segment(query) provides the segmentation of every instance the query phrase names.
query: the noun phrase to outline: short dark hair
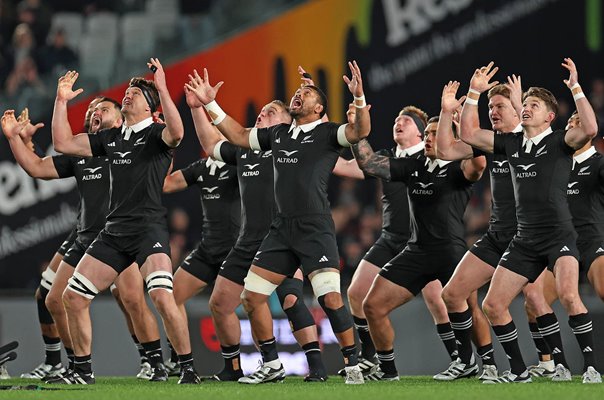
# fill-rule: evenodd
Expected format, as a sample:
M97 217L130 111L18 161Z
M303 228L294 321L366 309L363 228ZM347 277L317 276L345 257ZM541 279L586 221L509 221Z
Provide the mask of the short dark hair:
M557 115L558 113L558 103L554 95L548 90L544 88L538 87L530 87L523 95L522 100L525 101L527 97L536 97L543 101L546 105L549 110L553 112Z
M139 88L142 92L150 108L151 113L155 112L160 104L159 94L154 82L155 81L145 79L142 77L133 77L130 81L129 86Z
M323 109L321 113L320 112L320 117L322 117L327 113L328 105L328 101L327 97L323 91L319 88L317 86L311 85L306 85L303 87L309 88L318 94L319 100L319 104L323 105Z
M509 88L504 84L498 84L493 87L488 91L487 98L490 99L494 96L496 95L500 95L508 99L510 99L511 94Z
M99 103L102 102L109 102L113 104L115 108L120 114L123 119L123 115L121 111L122 104L115 100L115 99L103 96L100 99Z
M289 106L282 101L277 99L270 102L273 103L277 105L282 108L285 112L289 113Z
M439 116L433 116L428 119L427 124L434 123L438 123L439 121Z

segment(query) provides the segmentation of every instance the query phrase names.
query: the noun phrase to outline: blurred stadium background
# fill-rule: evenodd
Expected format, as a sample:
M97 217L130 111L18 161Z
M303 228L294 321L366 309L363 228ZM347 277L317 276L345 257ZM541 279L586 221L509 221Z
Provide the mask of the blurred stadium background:
M47 124L33 139L51 155L50 121L57 78L69 68L81 72L77 85L86 91L70 105L70 118L74 130L82 126L84 112L90 98L100 93L120 100L130 76L150 76L145 64L149 57L159 57L167 72L168 86L185 122L186 136L175 156L175 168L183 168L202 154L183 95L183 86L193 68L208 67L212 82L225 81L218 98L223 109L239 121L252 124L262 105L275 98L287 101L300 83L297 66L302 65L329 96L331 120L343 121L350 97L340 77L348 72L346 61L356 59L362 69L367 100L372 106L372 143L375 149L392 146L391 125L400 108L411 103L434 115L439 112L441 88L449 80L460 80L464 92L474 68L494 60L500 68L499 81L513 73L521 75L525 86L547 86L558 98L561 110L554 126L562 128L575 105L562 80L567 77L560 65L563 57L572 57L579 69L579 78L598 115L604 122L604 95L603 6L601 0L307 0L0 0L0 110L29 108L32 121ZM44 267L74 224L77 196L73 179L42 182L30 178L15 162L4 136L0 140L0 344L16 339L22 343L19 359L8 365L12 374L18 374L38 364L43 353L33 295ZM380 188L373 179L361 182L335 178L330 184L330 198L339 241L343 287L347 286L355 267L380 232ZM430 374L449 363L423 302L415 301L394 314L397 331L397 350L401 374ZM93 306L95 370L101 375L133 374L139 363L121 315L110 296L100 296ZM177 266L199 239L201 217L198 194L192 190L164 197L169 210L173 264ZM220 353L210 324L206 292L187 306L199 373L208 374L220 368ZM488 178L475 185L474 195L466 213L468 243L472 243L488 224L490 198ZM277 322L277 336L291 361L285 365L290 373L304 373L304 357L293 343L286 321ZM528 361L536 359L522 312L522 299L513 305ZM587 285L581 285L594 319L596 334L604 328L602 305ZM340 357L328 327L321 332L331 374L339 367ZM579 367L578 351L566 325L562 323L572 365ZM486 101L481 102L481 119L486 127ZM246 368L253 368L255 354L245 358ZM241 341L248 353L256 352L250 342ZM409 317L419 326L406 327ZM322 320L321 310L315 309L317 320ZM603 348L596 348L602 360ZM602 150L601 137L596 144Z

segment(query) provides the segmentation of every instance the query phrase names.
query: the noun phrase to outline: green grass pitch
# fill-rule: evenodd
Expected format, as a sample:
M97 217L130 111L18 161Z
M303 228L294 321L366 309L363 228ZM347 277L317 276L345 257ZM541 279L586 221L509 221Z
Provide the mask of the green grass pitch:
M284 382L253 386L234 383L222 383L205 381L199 385L176 385L177 378L172 378L166 383L151 383L133 378L111 377L98 377L96 385L84 386L57 386L40 384L41 388L59 388L59 390L0 390L0 399L86 400L109 399L144 400L190 400L224 399L229 400L286 400L290 399L311 400L327 399L332 400L381 400L385 399L440 400L461 399L465 400L528 399L532 400L545 399L549 400L602 399L604 389L603 385L583 385L579 376L573 377L573 382L555 383L543 378L536 379L530 384L485 385L476 379L467 379L451 382L436 382L430 377L420 376L404 377L398 382L368 382L363 385L344 385L342 377L332 376L326 383L306 383L299 377L287 377ZM38 384L35 380L12 379L0 382L1 386Z

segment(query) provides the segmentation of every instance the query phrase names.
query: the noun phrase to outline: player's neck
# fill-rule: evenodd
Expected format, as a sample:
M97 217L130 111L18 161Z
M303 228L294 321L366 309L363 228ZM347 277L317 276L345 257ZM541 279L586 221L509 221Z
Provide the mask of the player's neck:
M315 122L321 119L315 114L311 114L313 115L303 116L295 118L296 126L304 125L307 124Z
M523 127L524 129L524 133L527 138L531 138L537 136L542 133L550 127L550 123L546 123L536 126L527 126Z
M127 114L129 115L125 115L125 125L128 126L132 126L150 117L150 115L142 114Z

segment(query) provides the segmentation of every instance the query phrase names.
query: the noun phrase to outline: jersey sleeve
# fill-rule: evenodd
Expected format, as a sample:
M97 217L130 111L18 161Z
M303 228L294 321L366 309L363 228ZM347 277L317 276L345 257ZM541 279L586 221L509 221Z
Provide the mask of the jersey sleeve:
M216 160L224 162L229 165L237 165L238 156L238 147L225 140L219 141L214 148L213 157Z
M348 124L339 124L331 122L327 122L329 141L333 146L340 148L341 147L347 148L351 146L347 139L345 134L345 130Z
M163 140L162 135L163 131L166 126L163 124L157 123L153 123L152 129L151 130L149 134L149 137L154 139L155 144L156 143L160 150L166 151L167 150L172 150L173 148L171 147Z
M74 162L73 158L69 156L63 155L52 156L53 163L59 177L64 178L71 177L75 175Z
M506 145L508 138L512 135L505 135L495 134L493 133L494 137L493 154L507 155L506 154Z
M390 169L391 181L397 181L408 182L409 176L413 171L414 167L417 163L417 160L408 158L390 158Z
M94 157L108 155L106 146L108 142L105 140L107 135L100 133L95 134L88 134L92 155Z
M565 154L574 154L575 150L575 149L571 147L567 144L565 139L566 135L566 131L560 130L553 132L558 135L558 141L561 148Z
M195 184L198 178L202 175L204 166L204 159L193 162L189 165L181 170L184 178L188 186Z
M276 134L276 130L283 125L279 125L275 127L263 128L251 128L249 135L249 142L251 150L260 150L264 151L272 149L272 143L274 139Z

